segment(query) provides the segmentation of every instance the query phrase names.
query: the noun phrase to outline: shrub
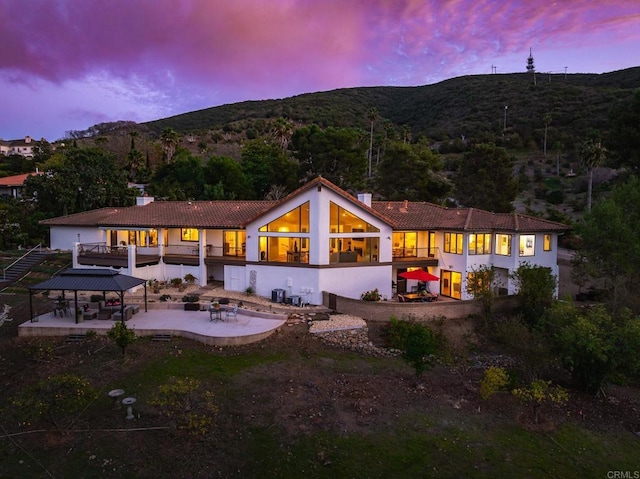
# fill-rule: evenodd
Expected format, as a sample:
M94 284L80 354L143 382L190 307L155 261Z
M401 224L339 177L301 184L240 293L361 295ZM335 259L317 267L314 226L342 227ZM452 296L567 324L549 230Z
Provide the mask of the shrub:
M431 329L424 325L413 321L401 321L392 317L387 327L386 336L389 347L402 351L402 358L409 364L413 366L417 376L420 376L434 361L435 355L439 348L440 339Z
M555 404L560 405L564 404L569 400L568 392L560 386L551 386L551 381L535 380L527 387L513 389L512 394L524 404L533 408L534 423L538 424L539 420L539 408L544 405L551 405Z
M135 333L133 329L128 329L124 321L119 321L114 324L114 326L107 332L107 336L112 340L121 348L123 356L124 356L126 352L126 348L137 339Z
M167 294L164 294L160 296L159 299L160 302L166 302L171 300L171 296Z
M93 400L97 397L96 393L85 378L69 374L50 376L27 389L23 390L20 395L10 400L15 412L23 422L42 417L47 417L57 429L61 429L62 425L60 421L74 416L84 409Z
M551 203L552 204L557 205L563 203L564 201L565 196L563 191L561 190L553 190L547 194L547 201Z
M497 392L505 389L508 384L509 380L507 373L503 368L491 366L484 371L484 375L482 381L481 380L480 393L482 399L486 400Z
M199 380L187 377L183 378L170 377L167 384L160 385L157 392L152 398L150 403L159 409L160 413L169 419L178 428L183 430L192 435L206 435L214 425L214 418L219 411L213 393L208 390L204 390Z
M170 281L170 285L175 288L179 288L183 283L183 279L178 277L174 278L173 277Z
M382 298L381 294L380 294L378 289L376 287L376 289L362 293L361 298L361 300L366 301L380 301Z
M103 295L95 294L94 294L90 296L90 302L94 303L98 303L104 299Z
M184 278L184 282L189 285L192 285L196 283L197 279L194 275L190 274L186 274Z
M182 297L182 302L189 303L194 303L199 301L199 295L186 295Z
M250 296L254 294L255 293L254 289L250 286L246 288L245 291L244 291L247 296Z

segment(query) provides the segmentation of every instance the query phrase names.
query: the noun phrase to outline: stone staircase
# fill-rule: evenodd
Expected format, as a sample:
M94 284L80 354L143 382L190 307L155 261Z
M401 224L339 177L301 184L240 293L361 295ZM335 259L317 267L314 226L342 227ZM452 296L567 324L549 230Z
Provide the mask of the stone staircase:
M42 263L51 253L39 250L35 248L7 267L2 271L2 275L0 277L0 287L4 288L19 280L27 274L33 267Z

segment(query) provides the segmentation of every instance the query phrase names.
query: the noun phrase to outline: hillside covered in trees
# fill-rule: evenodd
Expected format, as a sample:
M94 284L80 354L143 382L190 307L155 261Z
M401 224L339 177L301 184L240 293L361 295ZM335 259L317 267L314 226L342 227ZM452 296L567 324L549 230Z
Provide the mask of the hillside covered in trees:
M613 107L631 100L634 92L640 85L640 67L603 74L537 74L536 86L531 74L499 74L458 77L435 84L416 87L381 87L353 88L306 94L278 100L250 101L220 106L183 114L150 122L144 124L152 134L158 135L168 127L185 134L227 129L259 130L266 120L283 117L297 124L316 124L322 127L356 127L369 131L368 110L376 108L381 120L390 121L399 131L408 126L413 138L425 137L437 142L457 138L488 138L502 134L504 127L504 107L508 105L507 118L507 131L518 135L525 146L530 142L541 145L545 114L552 114L551 128L554 141L561 141L568 147L573 146L573 139L595 130L604 133L608 131L608 115Z

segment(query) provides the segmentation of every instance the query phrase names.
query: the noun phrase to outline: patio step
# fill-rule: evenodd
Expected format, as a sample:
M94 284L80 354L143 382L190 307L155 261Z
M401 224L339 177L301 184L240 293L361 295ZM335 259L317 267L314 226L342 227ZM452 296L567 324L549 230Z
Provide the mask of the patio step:
M86 340L86 334L71 334L66 338L65 342L69 343L70 342L81 342L85 340Z
M170 334L154 334L152 338L152 341L170 341L172 337Z

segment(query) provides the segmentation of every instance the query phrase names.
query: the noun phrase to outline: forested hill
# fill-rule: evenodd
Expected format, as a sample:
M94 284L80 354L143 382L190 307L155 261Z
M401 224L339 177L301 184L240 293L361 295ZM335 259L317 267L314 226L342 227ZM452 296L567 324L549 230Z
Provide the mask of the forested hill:
M379 119L388 120L398 127L409 127L414 138L425 136L436 141L451 138L492 136L503 130L505 119L505 106L508 106L506 118L507 128L519 134L524 141L540 136L534 132L543 128L545 114L551 114L553 126L563 132L567 137L582 136L595 130L606 133L608 115L616 105L629 101L635 90L640 89L640 66L603 74L556 74L536 73L535 85L533 75L525 73L478 75L459 77L431 85L415 87L361 87L306 94L278 100L250 101L220 106L183 114L146 123L151 132L158 134L168 127L182 133L215 130L235 123L239 129L251 128L252 123L262 120L283 117L299 124L315 123L321 126L356 127L367 129L369 124L368 113L371 108L377 108Z

